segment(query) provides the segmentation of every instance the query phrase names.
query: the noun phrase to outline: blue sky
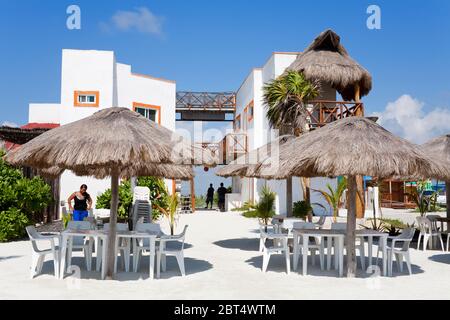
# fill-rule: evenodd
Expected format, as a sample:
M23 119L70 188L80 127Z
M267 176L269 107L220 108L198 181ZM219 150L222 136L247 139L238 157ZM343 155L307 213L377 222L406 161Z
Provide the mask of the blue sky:
M362 0L332 1L267 0L263 1L160 0L146 1L118 0L74 1L2 0L0 14L0 37L2 44L0 55L0 87L2 91L0 122L26 123L29 102L58 102L60 93L60 77L61 49L66 48L115 50L119 62L131 64L135 72L176 80L178 90L232 91L237 89L251 68L261 66L273 51L302 51L323 29L332 28L340 35L343 44L354 58L371 72L373 79L373 91L363 99L368 113L379 113L386 128L415 142L446 132L450 132L450 37L450 2L445 0L415 1L366 1ZM67 30L66 25L66 8L72 4L80 6L82 14L82 30ZM381 30L370 30L366 27L367 7L376 3L381 9ZM124 12L132 13L139 20L145 12L145 19L128 26L120 17L124 17Z

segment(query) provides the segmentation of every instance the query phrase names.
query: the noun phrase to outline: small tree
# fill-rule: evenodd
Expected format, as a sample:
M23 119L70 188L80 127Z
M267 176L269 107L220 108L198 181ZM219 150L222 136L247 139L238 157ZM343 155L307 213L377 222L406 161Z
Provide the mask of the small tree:
M268 220L275 215L275 213L274 209L276 197L276 193L272 191L269 187L265 186L261 189L260 195L260 199L258 203L254 206L254 210L256 214L256 216L263 221L266 226L268 224Z
M170 195L167 200L167 207L164 208L159 206L158 204L155 204L158 210L164 214L168 220L170 228L171 235L174 235L174 227L175 229L177 211L179 204L179 199L178 195L175 193L171 195Z
M343 193L347 187L347 182L345 178L341 180L340 180L336 188L337 189L333 189L331 185L329 184L326 185L328 192L323 190L319 190L313 189L313 191L318 192L330 206L332 208L333 212L333 218L336 223L337 219L337 218L339 214L339 209L342 205L342 201L341 201Z

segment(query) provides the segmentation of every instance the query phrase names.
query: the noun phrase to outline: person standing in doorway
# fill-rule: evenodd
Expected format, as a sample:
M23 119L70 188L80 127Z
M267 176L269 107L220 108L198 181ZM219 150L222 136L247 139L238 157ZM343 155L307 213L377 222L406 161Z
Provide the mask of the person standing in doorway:
M217 191L218 195L218 205L221 212L225 211L225 194L227 193L227 189L224 186L222 182L220 185L220 186Z
M206 208L204 209L208 209L208 205L210 202L210 208L212 209L213 204L214 192L213 184L210 184L210 186L207 191L206 204Z
M71 194L67 201L70 209L73 213L73 221L83 221L88 215L88 210L90 210L92 206L92 200L90 196L87 192L87 186L88 185L84 184L80 186L80 190ZM72 206L72 200L74 200L74 206Z

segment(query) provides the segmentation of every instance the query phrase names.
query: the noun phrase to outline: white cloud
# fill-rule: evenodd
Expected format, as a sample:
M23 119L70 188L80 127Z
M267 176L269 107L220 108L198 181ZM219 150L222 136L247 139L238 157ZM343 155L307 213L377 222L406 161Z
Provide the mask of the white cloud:
M2 123L2 126L14 127L15 128L19 127L19 125L13 122L6 121Z
M380 118L378 123L390 131L414 143L421 144L434 137L445 134L450 133L450 110L447 108L435 108L430 111L425 113L423 109L424 103L406 94L398 98L396 101L388 103L384 111L373 113Z
M141 33L151 34L159 36L163 34L162 26L165 18L156 15L147 8L145 7L141 7L136 9L133 11L117 11L112 17L110 23L101 23L101 28L106 31L111 31L114 29L122 31L137 31Z

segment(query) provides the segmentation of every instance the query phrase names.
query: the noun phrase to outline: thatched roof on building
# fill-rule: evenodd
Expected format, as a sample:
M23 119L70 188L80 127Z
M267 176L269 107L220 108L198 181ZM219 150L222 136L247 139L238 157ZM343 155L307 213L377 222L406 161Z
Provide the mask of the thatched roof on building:
M2 126L0 129L0 140L7 141L16 144L24 144L38 136L43 133L49 130L45 128L39 128L29 129L14 127Z
M126 108L108 108L99 111L88 117L45 132L8 155L6 159L12 164L33 167L41 169L55 167L76 172L86 172L98 176L111 176L113 172L118 172L122 175L153 175L158 173L155 168L160 164L192 165L214 165L214 161L211 155L199 147L194 146L175 133ZM173 177L179 173L175 172L166 172L168 177Z
M256 174L264 174L266 178L283 179L293 176L306 177L325 176L332 177L344 175L366 175L380 178L399 177L408 177L437 178L442 179L450 177L450 168L443 165L433 157L426 154L420 147L394 135L371 120L361 117L350 117L333 122L319 129L303 135L288 142L280 147L280 159L278 168L269 171L264 163L256 170Z
M436 157L445 161L449 164L450 164L450 134L448 134L438 137L437 137L423 144L422 147L431 157Z
M350 56L340 42L340 37L333 30L326 30L319 35L304 52L300 53L296 60L287 68L291 70L301 71L308 80L314 80L329 84L341 94L344 100L353 100L355 97L356 86L360 86L360 97L367 95L370 91L372 87L372 78L369 72L355 61Z

